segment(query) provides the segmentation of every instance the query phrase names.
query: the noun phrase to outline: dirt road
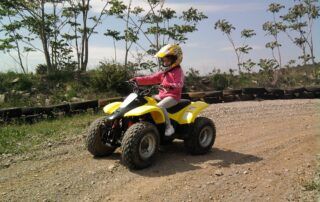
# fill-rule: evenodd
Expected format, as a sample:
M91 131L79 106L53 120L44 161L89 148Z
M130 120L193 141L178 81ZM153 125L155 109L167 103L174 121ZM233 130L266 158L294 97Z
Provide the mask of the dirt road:
M138 171L129 171L119 163L120 151L108 158L94 159L83 147L83 134L78 134L73 138L42 151L27 155L6 157L1 161L9 161L11 167L0 169L0 201L149 201L317 201L315 191L305 191L303 185L314 178L319 151L318 138L320 134L320 100L313 100L284 100L255 102L238 102L212 105L202 114L214 120L217 130L217 138L213 150L209 154L201 156L192 156L185 154L183 142L177 141L168 147L158 156L156 164L149 168Z

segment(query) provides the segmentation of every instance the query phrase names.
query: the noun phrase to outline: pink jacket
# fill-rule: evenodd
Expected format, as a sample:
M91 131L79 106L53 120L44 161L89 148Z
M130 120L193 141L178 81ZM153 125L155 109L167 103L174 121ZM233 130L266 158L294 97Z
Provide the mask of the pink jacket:
M173 68L166 71L160 72L158 72L149 76L137 77L135 79L139 86L140 85L150 85L159 84L165 88L167 89L159 89L159 94L160 99L162 99L166 97L172 97L178 101L181 99L182 87L183 89L184 81L184 76L182 68L179 66L177 66Z

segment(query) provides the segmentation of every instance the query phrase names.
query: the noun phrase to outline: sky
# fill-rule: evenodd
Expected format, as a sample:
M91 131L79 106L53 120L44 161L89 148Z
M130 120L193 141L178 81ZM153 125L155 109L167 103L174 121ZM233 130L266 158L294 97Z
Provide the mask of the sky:
M246 60L250 58L254 61L258 61L261 58L272 58L271 50L265 48L265 44L273 39L262 30L262 23L272 20L272 14L267 11L268 5L273 2L282 4L286 7L284 11L294 4L294 0L202 0L167 0L165 5L175 10L179 13L191 7L197 8L209 17L198 24L198 31L187 35L189 40L184 44L181 44L184 54L184 59L181 66L187 71L191 67L198 70L203 74L211 72L215 67L227 72L229 68L236 69L237 60L229 42L224 34L219 31L214 29L214 23L220 19L225 19L231 23L236 29L232 35L237 44L240 45L243 41L240 37L241 30L246 28L255 30L257 35L245 42L254 49L246 56ZM90 38L89 47L90 45L89 61L88 68L95 68L99 63L99 61L108 60L110 61L114 59L114 52L113 43L111 38L107 38L101 34L97 34ZM282 45L281 50L283 63L285 64L291 59L296 59L301 53L300 49L291 43L286 35L281 33L278 39ZM0 71L9 71L7 70L20 71L19 66L13 61L9 55L0 52ZM30 54L24 60L27 62L29 71L33 71L37 64L44 63L44 58L42 52L35 52ZM313 34L314 38L315 54L316 60L319 61L320 57L320 20L318 19L314 25ZM109 29L116 29L121 30L122 28L118 20L108 17L101 26L100 24L97 31L101 33ZM122 63L124 56L124 46L121 42L117 44L117 60ZM99 11L103 5L102 0L92 0L93 11ZM134 4L145 7L143 0L133 0Z

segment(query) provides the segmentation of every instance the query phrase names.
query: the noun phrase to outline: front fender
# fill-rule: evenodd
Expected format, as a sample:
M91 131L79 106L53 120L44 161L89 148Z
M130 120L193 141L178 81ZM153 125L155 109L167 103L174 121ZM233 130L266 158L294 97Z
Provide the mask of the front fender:
M174 117L178 122L180 124L189 124L194 122L196 118L202 110L208 107L209 106L207 103L200 101L196 101L198 102L193 102L181 113L183 114L179 114L179 117Z
M103 108L103 111L107 114L111 114L120 107L120 106L122 102L115 102L111 103L107 105Z
M141 106L131 110L123 115L125 116L123 117L128 117L141 116L150 113L152 117L156 124L161 124L165 122L165 118L162 111L159 107L147 104L142 106Z

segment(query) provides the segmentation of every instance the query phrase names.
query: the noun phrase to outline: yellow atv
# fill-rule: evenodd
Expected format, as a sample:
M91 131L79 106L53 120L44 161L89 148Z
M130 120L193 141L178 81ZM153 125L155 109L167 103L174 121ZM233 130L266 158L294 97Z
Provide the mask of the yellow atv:
M164 135L165 127L165 118L162 111L157 105L157 101L151 97L148 96L155 87L148 88L143 90L134 82L128 82L133 88L133 92L122 102L114 102L106 105L103 109L107 116L98 119L91 124L86 141L86 146L89 152L95 156L107 156L112 154L118 146L122 148L122 160L125 165L131 169L140 169L150 166L154 160L159 148L159 144L165 144L173 141L175 138L184 140L184 144L187 151L192 154L204 154L211 150L215 140L216 132L214 124L210 119L203 117L197 117L200 112L209 105L204 102L199 101L193 102L183 99L176 105L167 109L171 122L175 129L175 134L169 137Z

